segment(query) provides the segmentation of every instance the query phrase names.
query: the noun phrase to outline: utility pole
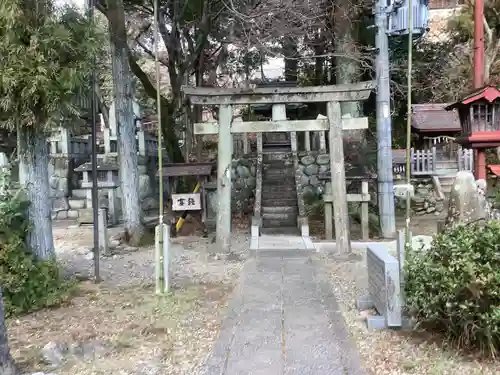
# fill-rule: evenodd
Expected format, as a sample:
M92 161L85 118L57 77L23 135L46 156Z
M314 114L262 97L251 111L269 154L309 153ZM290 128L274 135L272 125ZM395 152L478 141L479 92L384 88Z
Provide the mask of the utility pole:
M395 217L395 206L394 202L392 156L392 132L390 99L389 44L388 46L387 24L388 14L385 0L377 0L374 11L376 32L376 48L377 52L376 63L377 92L376 99L377 141L377 161L378 183L378 200L381 230L383 238L393 238L396 232Z
M389 5L386 0L376 0L374 11L376 32L376 48L377 52L376 65L377 89L377 132L378 148L377 152L378 182L378 199L381 229L384 238L393 238L395 234L395 217L392 160L392 145L390 99L390 81L388 36L397 35L408 35L410 46L413 35L422 34L427 29L428 15L428 0L391 0ZM408 109L410 117L411 111L411 94L409 91ZM411 85L411 68L408 74L409 87ZM406 187L409 195L411 188L408 180ZM411 61L411 52L408 57ZM407 162L410 162L407 155Z
M484 13L484 0L475 0L474 5L474 44L473 67L473 85L474 89L479 89L483 87L484 83L484 66L485 68L484 60L485 56L484 33L484 25L483 21ZM486 159L484 150L478 149L475 156L475 174L476 179L482 179L486 180Z
M96 112L97 108L96 101L96 72L95 74L96 59L95 54L92 58L92 70L90 98L91 122L92 120L91 138L92 142L91 153L92 181L92 188L91 192L92 196L93 224L93 241L94 247L93 251L94 257L94 280L96 283L100 282L100 267L99 230L98 226L99 218L98 195L97 162L97 128L97 119ZM87 4L88 10L89 23L90 27L93 27L95 3L95 0L88 0Z

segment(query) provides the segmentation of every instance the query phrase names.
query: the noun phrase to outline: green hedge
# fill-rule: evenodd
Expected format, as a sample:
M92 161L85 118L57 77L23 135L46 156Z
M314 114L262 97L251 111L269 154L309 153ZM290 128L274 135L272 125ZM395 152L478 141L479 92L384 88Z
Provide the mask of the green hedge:
M4 305L6 316L16 315L33 311L42 308L58 304L67 298L71 289L72 282L64 281L57 264L55 260L47 261L36 260L26 247L25 238L29 225L26 214L26 210L29 204L21 190L13 188L9 172L3 169L0 173L0 284L3 290Z
M489 355L496 355L500 348L500 222L492 221L482 225L477 223L454 228L438 235L434 238L431 249L425 252L409 252L406 267L406 282L405 291L409 310L423 326L429 329L442 331L456 344L463 348L476 348Z

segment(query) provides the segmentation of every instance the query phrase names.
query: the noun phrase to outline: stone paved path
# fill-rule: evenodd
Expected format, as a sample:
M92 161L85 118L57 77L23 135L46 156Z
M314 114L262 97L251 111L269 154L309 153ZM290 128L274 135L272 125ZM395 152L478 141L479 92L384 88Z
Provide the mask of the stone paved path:
M201 374L210 375L366 375L365 371L361 369L358 355L351 342L344 321L319 260L315 259L314 253L284 251L278 256L275 251L268 254L258 253L256 257L248 259L244 267L239 287L235 291L231 300L228 313L222 325L220 336Z

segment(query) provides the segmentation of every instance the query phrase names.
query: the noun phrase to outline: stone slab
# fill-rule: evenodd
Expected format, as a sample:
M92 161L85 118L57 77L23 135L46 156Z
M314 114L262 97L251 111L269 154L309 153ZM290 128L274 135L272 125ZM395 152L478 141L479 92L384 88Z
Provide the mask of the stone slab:
M375 315L373 316L368 316L366 319L367 328L370 330L379 330L383 329L388 328L388 326L385 317L380 315Z
M372 309L375 307L374 302L370 295L366 295L364 296L358 297L355 302L355 304L356 308L360 311Z
M401 307L401 301L399 269L399 263L395 257L390 254L387 248L379 244L370 244L367 249L368 292L379 314L384 316L388 327L401 327L402 312Z

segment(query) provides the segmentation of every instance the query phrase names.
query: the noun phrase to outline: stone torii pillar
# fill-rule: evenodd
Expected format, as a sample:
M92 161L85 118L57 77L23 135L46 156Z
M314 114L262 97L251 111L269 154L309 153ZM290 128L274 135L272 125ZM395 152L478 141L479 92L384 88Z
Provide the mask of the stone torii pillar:
M218 199L216 241L222 252L230 252L231 210L231 189L232 133L251 132L262 132L329 131L330 158L332 178L332 193L335 200L334 213L337 251L350 252L349 220L348 216L342 131L346 129L363 129L367 127L367 119L341 119L340 102L366 100L375 86L373 81L352 84L325 86L299 87L268 87L251 89L247 88L228 89L199 87L183 87L183 92L194 105L219 105L219 123L195 123L195 134L218 134L218 145L217 188ZM273 121L232 122L232 105L264 104L281 105L300 102L304 103L319 102L327 102L327 119L287 121L280 116Z

